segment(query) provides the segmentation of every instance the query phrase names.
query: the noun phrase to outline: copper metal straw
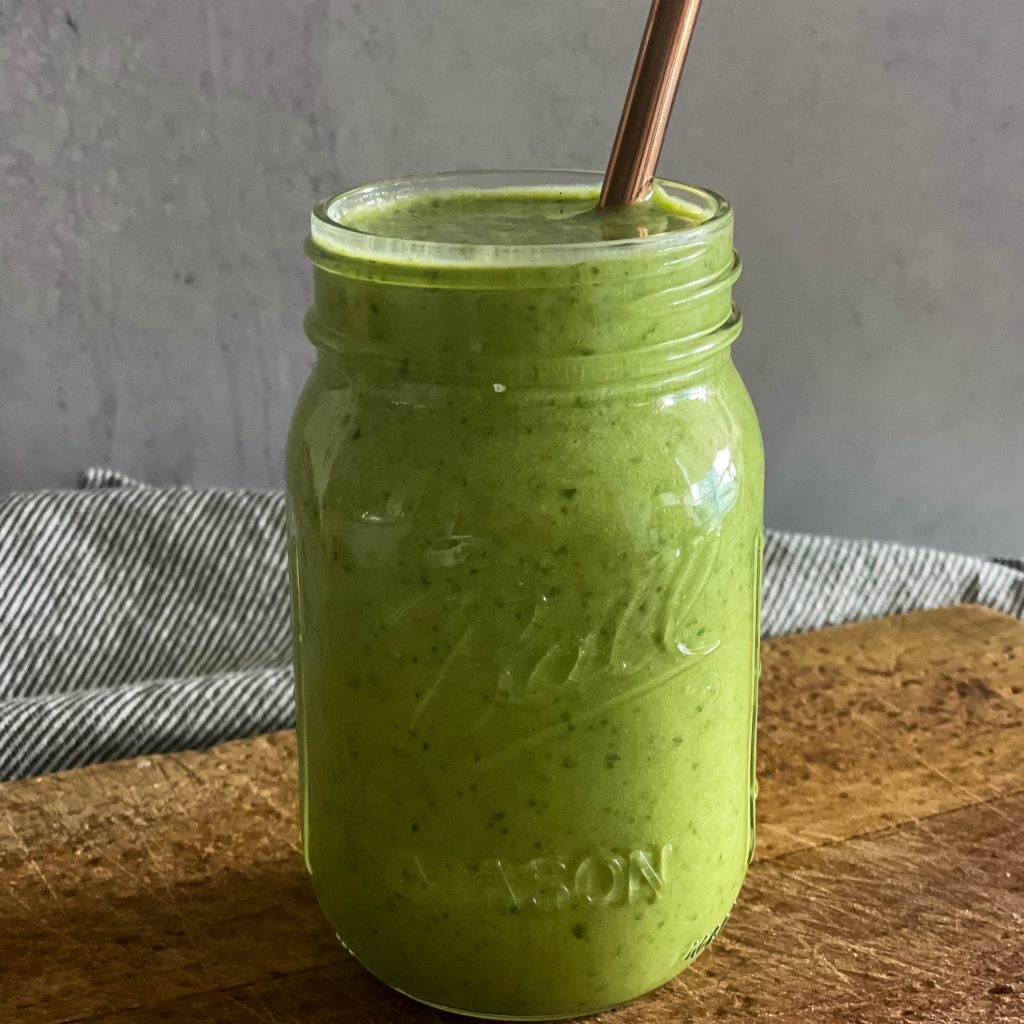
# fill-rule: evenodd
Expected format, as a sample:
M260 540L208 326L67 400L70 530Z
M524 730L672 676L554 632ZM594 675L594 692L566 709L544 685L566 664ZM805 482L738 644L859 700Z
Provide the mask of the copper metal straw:
M620 207L643 201L648 198L681 73L692 36L701 0L653 0L647 23L608 164L598 205L602 207Z

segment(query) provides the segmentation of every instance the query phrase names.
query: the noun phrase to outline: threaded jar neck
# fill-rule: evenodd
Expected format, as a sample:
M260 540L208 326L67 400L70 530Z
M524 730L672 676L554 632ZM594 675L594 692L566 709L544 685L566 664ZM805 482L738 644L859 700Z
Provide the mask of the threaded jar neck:
M732 288L741 268L732 246L732 207L715 193L669 182L658 183L666 202L685 212L684 227L642 237L516 245L466 244L370 234L354 226L365 210L428 194L442 204L453 196L503 191L524 197L558 190L577 199L598 193L601 176L593 172L488 172L403 179L370 185L327 199L315 208L306 251L314 265L314 301L306 319L306 333L322 355L357 372L454 383L501 383L507 386L577 386L676 374L730 345L739 332L740 320L732 302Z

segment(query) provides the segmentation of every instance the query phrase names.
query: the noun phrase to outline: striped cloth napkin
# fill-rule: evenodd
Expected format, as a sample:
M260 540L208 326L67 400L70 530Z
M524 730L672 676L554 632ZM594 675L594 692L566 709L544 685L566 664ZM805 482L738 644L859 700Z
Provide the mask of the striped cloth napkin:
M293 710L283 494L277 492L151 487L109 470L89 470L77 490L16 493L0 499L0 779L22 777L127 756L199 747L291 726ZM1024 562L990 560L872 541L853 541L768 531L765 553L763 633L772 635L952 603L975 602L1024 618Z

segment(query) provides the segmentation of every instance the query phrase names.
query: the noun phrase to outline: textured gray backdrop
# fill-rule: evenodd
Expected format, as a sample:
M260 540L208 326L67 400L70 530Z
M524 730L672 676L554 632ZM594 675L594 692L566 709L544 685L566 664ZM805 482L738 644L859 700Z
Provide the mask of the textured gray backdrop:
M0 488L67 484L85 464L109 463L151 481L279 485L286 422L312 356L299 328L310 276L299 249L312 200L344 185L403 172L460 166L602 166L647 5L646 0L98 0L89 2L0 1ZM1024 4L1019 0L789 0L707 0L661 171L712 186L734 199L746 271L738 294L749 324L736 353L762 416L769 458L768 519L778 527L914 541L983 553L1024 553Z

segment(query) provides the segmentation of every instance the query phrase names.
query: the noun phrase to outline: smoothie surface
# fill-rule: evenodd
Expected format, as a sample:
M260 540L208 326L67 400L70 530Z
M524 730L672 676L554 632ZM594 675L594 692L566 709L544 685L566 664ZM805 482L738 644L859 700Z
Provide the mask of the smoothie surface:
M693 227L701 222L701 213L657 187L647 202L616 210L598 210L598 189L588 186L547 189L531 188L463 191L453 190L424 193L362 206L346 214L340 221L345 227L370 235L412 241L470 245L523 246L586 244L665 234Z

